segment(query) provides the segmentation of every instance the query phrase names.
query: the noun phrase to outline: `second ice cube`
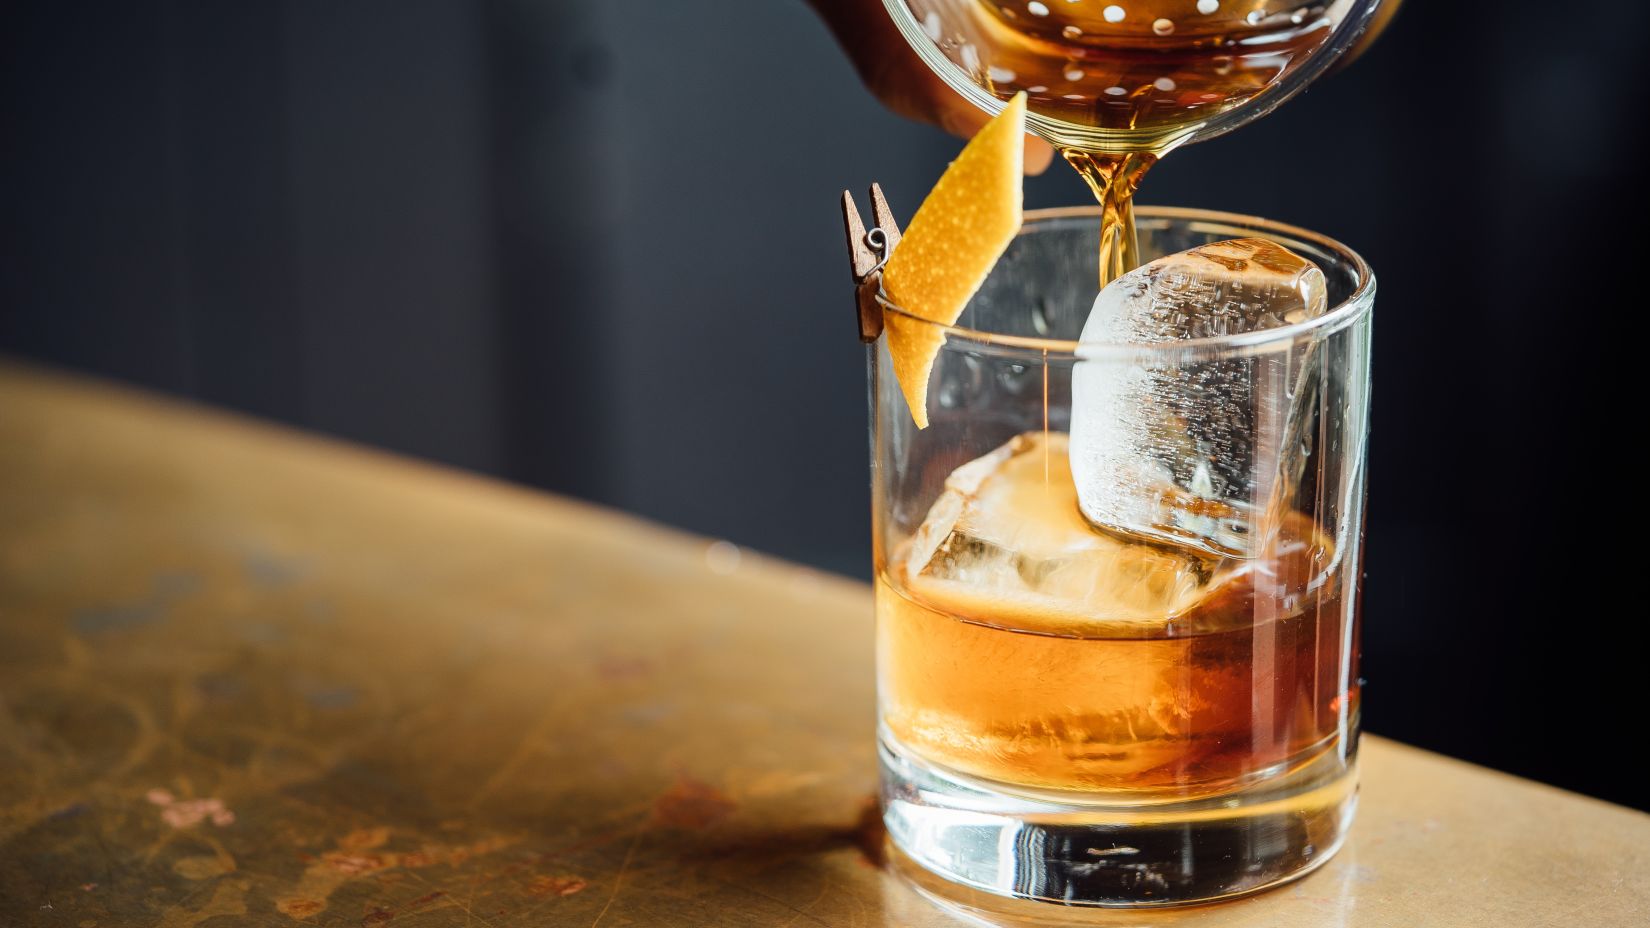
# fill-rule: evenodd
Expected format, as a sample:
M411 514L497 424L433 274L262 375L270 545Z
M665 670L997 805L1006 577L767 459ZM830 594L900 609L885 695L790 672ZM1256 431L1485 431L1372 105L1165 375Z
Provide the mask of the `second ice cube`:
M1080 350L1073 377L1070 461L1082 513L1093 524L1128 536L1176 543L1228 557L1256 557L1288 507L1309 450L1306 431L1315 385L1307 337L1251 346L1188 346L1185 352ZM1328 284L1317 266L1276 243L1256 238L1212 243L1156 260L1117 279L1099 294L1079 340L1086 344L1141 345L1238 335L1303 321L1324 313Z

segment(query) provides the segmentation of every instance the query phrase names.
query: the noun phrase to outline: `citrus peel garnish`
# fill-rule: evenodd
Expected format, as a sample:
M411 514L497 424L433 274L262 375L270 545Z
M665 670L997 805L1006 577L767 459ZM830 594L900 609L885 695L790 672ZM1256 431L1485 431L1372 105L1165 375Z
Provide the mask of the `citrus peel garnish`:
M1022 226L1022 186L1026 96L1022 91L966 145L923 201L883 270L883 287L891 303L925 323L894 312L885 314L885 326L894 372L919 430L928 427L926 404L930 375L945 336L941 326L952 326Z

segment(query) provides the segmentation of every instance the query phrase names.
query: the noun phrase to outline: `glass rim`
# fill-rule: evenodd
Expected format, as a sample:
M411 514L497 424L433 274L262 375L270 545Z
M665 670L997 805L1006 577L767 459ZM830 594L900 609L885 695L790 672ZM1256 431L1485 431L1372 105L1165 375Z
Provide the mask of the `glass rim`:
M948 343L954 339L994 348L1094 358L1105 356L1158 356L1197 353L1261 353L1281 342L1291 342L1304 335L1335 332L1366 314L1372 308L1376 281L1372 268L1356 251L1329 237L1304 228L1251 215L1223 211L1180 207L1136 206L1135 219L1232 226L1235 232L1261 233L1289 246L1290 240L1310 244L1343 260L1357 278L1352 292L1318 317L1286 325L1242 333L1158 342L1102 342L1006 334L954 324L942 324L903 309L880 288L875 298L883 311L940 331ZM1089 218L1098 221L1102 210L1098 205L1027 210L1018 237L1026 234L1033 225L1066 219Z

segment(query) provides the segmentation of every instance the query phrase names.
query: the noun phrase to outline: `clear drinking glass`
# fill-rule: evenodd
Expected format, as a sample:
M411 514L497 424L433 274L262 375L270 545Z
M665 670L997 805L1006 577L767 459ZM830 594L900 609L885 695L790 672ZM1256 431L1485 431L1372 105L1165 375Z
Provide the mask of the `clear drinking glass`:
M1205 901L1250 892L1300 876L1324 862L1340 846L1354 812L1359 695L1358 615L1374 276L1357 254L1316 233L1255 218L1199 210L1141 208L1136 217L1145 260L1228 238L1268 238L1315 262L1328 279L1328 310L1308 321L1237 335L1148 344L1078 342L1095 294L1098 210L1090 208L1029 212L1022 230L944 341L930 381L929 428L917 430L894 376L885 336L870 348L879 725L883 816L896 849L929 872L988 893L1080 905L1145 906ZM1219 392L1249 433L1240 464L1259 469L1293 461L1264 484L1283 488L1228 527L1266 534L1251 556L1236 558L1097 530L1080 515L1066 452L1074 385L1105 377L1183 376ZM1164 421L1164 430L1196 435L1198 423ZM890 302L883 311L928 326Z

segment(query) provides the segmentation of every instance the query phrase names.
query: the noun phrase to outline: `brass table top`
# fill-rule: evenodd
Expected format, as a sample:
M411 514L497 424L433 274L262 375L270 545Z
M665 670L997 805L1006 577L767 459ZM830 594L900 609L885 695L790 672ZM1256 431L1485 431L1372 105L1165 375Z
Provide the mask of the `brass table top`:
M946 925L960 922L889 871L872 811L872 612L866 587L591 507L86 380L0 363L0 926L30 926L659 926ZM1230 904L1161 913L1092 913L1091 924L1145 926L1650 925L1650 816L1370 737L1364 740L1362 807L1349 846L1321 872L1286 888Z

